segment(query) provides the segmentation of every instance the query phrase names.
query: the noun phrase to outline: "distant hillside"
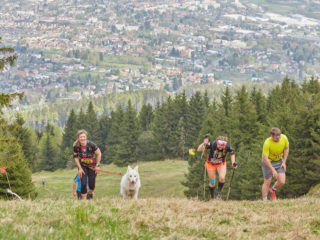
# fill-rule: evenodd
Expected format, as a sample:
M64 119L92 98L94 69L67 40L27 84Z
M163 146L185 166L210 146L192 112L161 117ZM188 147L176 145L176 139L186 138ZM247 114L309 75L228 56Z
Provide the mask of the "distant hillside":
M85 112L90 101L92 101L98 116L105 115L110 115L111 111L116 110L118 105L126 106L130 99L134 107L138 110L145 104L149 103L154 106L159 102L163 102L167 98L168 94L165 90L143 90L141 91L111 94L104 97L90 98L84 97L78 100L63 101L60 103L47 103L40 105L24 106L17 112L21 112L26 122L26 124L35 128L43 128L48 123L54 124L61 127L64 127L69 113L73 108L77 113L81 109ZM8 119L12 119L14 116L16 111L8 111L6 114Z

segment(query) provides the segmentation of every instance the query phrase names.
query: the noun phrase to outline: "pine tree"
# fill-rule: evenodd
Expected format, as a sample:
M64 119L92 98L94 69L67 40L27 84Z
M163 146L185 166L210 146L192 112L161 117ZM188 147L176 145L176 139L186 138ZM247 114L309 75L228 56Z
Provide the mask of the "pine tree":
M62 138L61 151L62 155L61 157L65 163L70 163L68 164L70 167L74 165L72 164L70 165L71 162L74 162L73 157L73 144L76 139L76 134L78 130L76 127L77 121L77 117L73 109L72 109L67 120L66 127L65 125L64 133Z
M263 124L267 124L267 101L265 97L263 95L260 89L259 91L255 88L252 89L250 96L250 101L255 105L255 109L258 116L258 121Z
M117 148L116 154L117 158L115 159L114 163L119 166L126 166L131 163L135 162L138 160L137 155L137 140L139 135L137 113L133 108L130 99L128 102L127 108L124 114L124 120L120 126L121 126L120 131L120 143Z
M7 177L8 175L9 183L5 173L0 173L0 199L12 199L12 196L8 196L5 189L10 189L21 197L34 199L37 195L31 176L31 172L26 161L25 161L21 147L18 142L16 138L0 134L0 157L1 155L0 164L1 167L6 167Z
M2 118L2 107L11 107L11 102L14 98L19 97L21 101L23 94L16 93L10 94L5 94L1 93L0 96L0 166L6 168L12 191L24 198L29 197L33 199L36 197L37 193L35 192L35 188L31 178L31 172L29 167L26 161L20 145L18 139L12 136L12 133L10 133L10 129L6 120ZM0 71L4 69L7 64L13 65L17 57L14 53L13 48L1 47L0 50L1 55L0 60ZM6 189L10 187L5 174L0 173L0 198L7 198ZM0 39L0 45L1 43L1 37Z
M77 117L73 109L72 109L68 117L66 125L64 129L64 131L62 143L62 149L68 148L72 149L73 144L76 139L76 137L77 131L80 129L77 129Z
M82 109L83 108L81 108L78 115L77 114L76 128L77 130L86 129L87 125L86 124L86 116Z
M53 125L47 124L45 132L40 140L39 145L40 145L39 156L39 170L53 171L59 168L63 168L66 166L67 162L60 159L61 156L59 144L60 133L57 131Z
M160 160L164 159L168 156L169 150L168 151L169 131L168 132L169 126L166 111L166 102L161 105L158 103L156 108L155 111L154 118L152 126L152 129L154 137L154 142L150 142L150 147L153 151L154 155L154 158Z
M85 129L88 133L88 138L92 141L96 143L101 142L100 135L98 120L95 112L94 109L92 102L90 102L87 109L84 122L85 122Z
M287 163L287 184L290 184L290 188L284 188L280 191L281 196L290 197L296 197L307 193L310 188L320 182L320 138L320 85L318 81L313 78L309 82L305 82L302 86L302 90L303 94L299 97L299 102L297 118L295 125L296 126L294 131L289 139L290 145L290 151ZM298 179L296 176L304 176Z
M232 95L231 95L229 87L226 87L225 90L222 95L221 98L222 105L226 116L228 117L232 106L231 107L232 103Z
M39 168L40 170L53 171L56 169L56 165L55 165L57 157L57 153L54 144L53 136L48 133L46 133L43 137L40 142L40 147L39 162L40 160Z
M103 163L107 163L106 154L105 156L106 150L106 146L107 140L109 137L110 130L111 126L111 120L108 116L104 116L99 119L99 126L100 138L100 142L95 143L99 146L102 154L101 162Z
M179 140L177 144L178 148L177 150L178 156L185 160L185 156L187 152L186 141L186 136L185 121L183 117L180 117L180 119L177 128L178 128L177 135L178 140Z
M25 122L21 114L17 114L15 123L11 124L10 127L10 132L18 139L25 157L28 165L30 169L35 170L35 169L37 162L37 145L35 141L36 140L32 138L32 134L31 131L33 130L24 127Z
M206 117L206 105L200 93L201 92L197 92L190 98L189 103L189 105L187 113L187 123L186 130L187 128L186 137L186 145L191 147L197 138L200 130L202 126L203 122Z
M139 124L142 131L146 131L150 129L152 120L153 120L153 110L151 104L147 104L147 105L144 104L141 109L139 115Z
M110 131L106 142L105 153L106 158L105 159L106 163L110 163L118 160L117 159L116 153L120 143L121 143L120 135L120 131L122 123L124 120L124 113L123 109L121 105L119 105L116 111L116 112L111 111L111 122Z

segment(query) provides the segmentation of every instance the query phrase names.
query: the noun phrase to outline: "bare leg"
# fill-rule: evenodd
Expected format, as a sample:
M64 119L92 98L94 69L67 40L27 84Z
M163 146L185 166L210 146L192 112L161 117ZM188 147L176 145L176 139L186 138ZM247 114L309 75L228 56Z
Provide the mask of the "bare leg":
M207 170L208 175L209 179L209 187L214 187L215 186L215 182L210 180L215 180L215 171Z
M277 181L275 182L274 186L277 190L278 189L284 185L285 184L286 176L284 173L278 173Z
M87 194L81 194L82 198L82 200L87 200Z
M266 179L264 179L264 184L262 186L262 198L264 198L268 196L268 192L269 188L272 178L273 177Z
M225 182L226 170L227 170L226 165L223 165L217 168L217 169L219 176L219 182L223 183Z

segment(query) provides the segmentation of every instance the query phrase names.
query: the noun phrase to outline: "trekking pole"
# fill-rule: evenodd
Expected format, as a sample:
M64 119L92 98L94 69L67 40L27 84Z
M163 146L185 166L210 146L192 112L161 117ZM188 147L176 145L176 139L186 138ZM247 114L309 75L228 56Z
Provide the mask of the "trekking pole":
M229 186L229 187L226 200L230 199L229 198L229 196L232 184L233 178L234 178L235 168L233 168L233 171ZM236 162L235 161L234 166L238 166L238 163Z
M205 201L205 190L206 176L206 168L204 165L204 172L203 187L203 198ZM206 149L206 146L202 152L201 157L201 163L202 161L203 155ZM204 137L204 139L209 137L209 134L206 134Z
M16 197L21 201L23 201L23 199L17 194L13 192L9 189L5 189L8 191L6 192Z
M206 168L204 165L204 172L203 187L203 197L205 200L205 189L206 175ZM205 148L202 152L201 157L201 163L202 161L203 154L205 150Z

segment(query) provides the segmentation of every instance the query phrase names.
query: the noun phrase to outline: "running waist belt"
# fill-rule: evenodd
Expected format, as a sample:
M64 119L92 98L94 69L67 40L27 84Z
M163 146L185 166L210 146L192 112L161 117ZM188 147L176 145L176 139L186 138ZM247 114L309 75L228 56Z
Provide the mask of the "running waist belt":
M224 158L217 159L213 158L210 158L209 161L211 164L219 164L224 162Z
M95 163L95 159L85 158L84 158L80 160L81 162L82 163L90 165L90 164L94 164Z

